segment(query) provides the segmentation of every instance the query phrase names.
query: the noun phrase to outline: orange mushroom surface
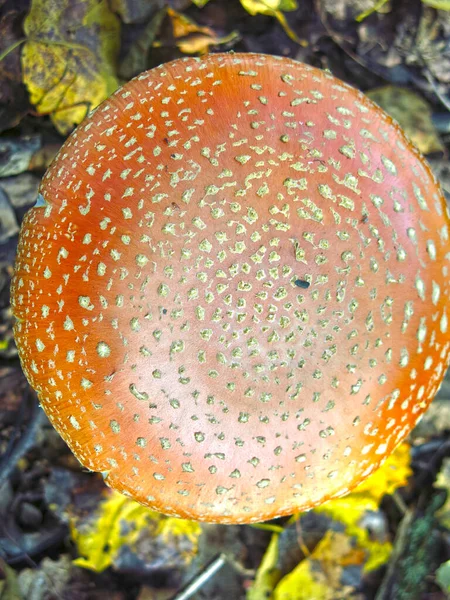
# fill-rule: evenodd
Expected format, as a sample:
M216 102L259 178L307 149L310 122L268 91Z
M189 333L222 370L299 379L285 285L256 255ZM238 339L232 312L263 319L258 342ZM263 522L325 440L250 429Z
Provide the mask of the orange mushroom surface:
M67 140L42 181L39 200L23 221L12 289L16 339L23 368L50 420L85 468L102 472L108 485L163 513L212 522L237 523L260 521L306 509L349 491L375 470L412 428L437 392L449 361L450 244L448 211L442 193L427 164L396 124L365 96L329 74L289 59L253 54L218 54L178 60L144 73L113 94Z

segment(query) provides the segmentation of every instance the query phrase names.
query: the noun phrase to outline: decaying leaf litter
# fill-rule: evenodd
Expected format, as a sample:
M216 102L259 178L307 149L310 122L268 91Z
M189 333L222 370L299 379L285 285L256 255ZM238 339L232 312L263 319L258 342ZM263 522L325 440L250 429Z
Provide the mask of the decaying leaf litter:
M435 169L445 192L450 193L448 154L450 142L449 104L450 8L447 2L296 1L288 0L133 2L5 1L0 8L0 312L0 452L0 544L1 598L14 598L172 598L191 580L190 598L222 598L330 599L339 598L445 598L450 554L448 527L448 459L450 452L448 409L449 385L445 382L434 404L406 444L402 444L387 464L358 490L315 511L252 527L203 525L164 517L106 489L99 478L82 470L36 407L36 399L23 378L12 338L9 287L19 224L26 210L34 204L40 177L69 131L120 84L145 69L181 56L217 51L254 51L288 56L324 68L366 92L398 120ZM218 570L208 570L208 566L224 556Z

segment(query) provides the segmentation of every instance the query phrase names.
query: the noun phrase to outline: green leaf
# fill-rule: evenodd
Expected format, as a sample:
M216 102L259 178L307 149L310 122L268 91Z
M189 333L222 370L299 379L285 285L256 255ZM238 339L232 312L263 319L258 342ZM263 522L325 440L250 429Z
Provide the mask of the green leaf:
M241 3L247 12L253 16L257 14L273 15L277 11L282 11L289 12L297 9L297 4L296 0L241 0Z
M441 588L445 592L450 592L450 561L447 561L438 568L436 572L436 578L437 582Z
M3 572L3 579L0 583L0 600L23 600L24 596L22 595L18 581L18 575L15 570L8 566L8 565L4 560L0 558L0 568Z
M427 5L436 9L450 11L450 0L422 0L423 3Z
M386 4L390 0L378 0L372 7L361 13L356 17L356 22L361 22L369 16L375 12L376 12Z

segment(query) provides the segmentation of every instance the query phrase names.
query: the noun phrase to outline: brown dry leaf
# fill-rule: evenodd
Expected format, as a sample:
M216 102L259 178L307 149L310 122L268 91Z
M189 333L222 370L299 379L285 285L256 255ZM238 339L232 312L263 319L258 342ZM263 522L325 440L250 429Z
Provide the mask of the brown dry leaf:
M180 51L186 54L204 54L208 52L211 46L219 45L231 42L238 38L238 33L234 32L222 38L217 36L211 28L199 25L184 15L168 7L167 12L171 20L175 42Z
M433 152L442 151L443 147L431 120L431 110L428 104L422 97L415 93L404 88L393 86L387 86L372 90L366 94L397 121L408 136L418 149L424 154L429 154Z
M51 114L52 121L61 133L66 134L76 125L80 123L89 111L95 107L118 87L115 64L120 42L120 23L117 17L109 8L107 0L82 0L75 2L68 0L33 0L30 11L24 22L24 28L27 38L22 53L23 80L28 88L30 99L40 114Z

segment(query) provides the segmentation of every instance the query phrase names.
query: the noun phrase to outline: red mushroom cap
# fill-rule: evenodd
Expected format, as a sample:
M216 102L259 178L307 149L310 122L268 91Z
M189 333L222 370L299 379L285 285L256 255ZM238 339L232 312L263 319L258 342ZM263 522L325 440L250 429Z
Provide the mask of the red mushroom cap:
M394 122L362 94L324 72L288 59L248 54L220 54L175 61L138 76L101 105L68 139L42 181L40 200L23 222L12 290L12 306L17 320L15 335L24 370L51 421L84 466L104 474L107 484L162 512L206 521L233 523L259 521L310 508L352 489L380 465L417 422L439 387L449 360L449 218L443 195L427 164Z

